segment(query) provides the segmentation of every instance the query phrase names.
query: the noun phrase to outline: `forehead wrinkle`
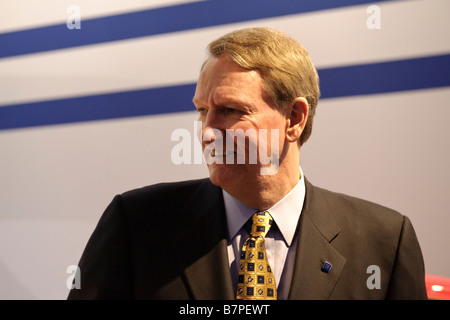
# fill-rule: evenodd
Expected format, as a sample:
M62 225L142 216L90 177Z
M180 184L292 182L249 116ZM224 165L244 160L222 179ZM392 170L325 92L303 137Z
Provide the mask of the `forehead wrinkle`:
M248 96L239 89L231 87L223 88L225 87L218 87L214 92L212 99L213 103L216 105L234 104L239 105L250 105L251 100Z

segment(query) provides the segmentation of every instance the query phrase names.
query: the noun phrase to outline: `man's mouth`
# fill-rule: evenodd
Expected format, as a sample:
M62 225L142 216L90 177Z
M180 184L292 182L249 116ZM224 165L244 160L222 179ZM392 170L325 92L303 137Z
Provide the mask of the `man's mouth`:
M215 157L216 156L221 156L234 155L235 153L236 152L232 151L214 150L216 149L212 150L211 155L211 156Z

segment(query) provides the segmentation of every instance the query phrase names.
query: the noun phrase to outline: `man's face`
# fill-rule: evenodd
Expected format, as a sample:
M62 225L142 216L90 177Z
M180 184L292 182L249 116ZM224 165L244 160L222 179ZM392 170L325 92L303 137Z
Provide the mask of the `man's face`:
M273 107L271 100L262 88L262 79L260 73L255 70L247 70L223 56L210 58L206 63L199 77L193 101L199 113L199 119L202 123L202 147L204 151L205 159L214 160L208 164L211 181L226 190L237 186L241 188L252 187L256 181L260 180L261 172L261 167L267 167L261 159L261 156L269 156L275 149L277 154L282 152L285 141L285 134L287 123L285 115ZM230 133L235 133L239 135L239 132L256 133L256 135L247 135L244 145L236 136L230 138ZM250 153L256 153L257 160L253 162ZM266 131L267 138L260 135L261 131ZM271 139L271 134L274 130L278 135ZM241 156L245 156L245 163L243 163Z

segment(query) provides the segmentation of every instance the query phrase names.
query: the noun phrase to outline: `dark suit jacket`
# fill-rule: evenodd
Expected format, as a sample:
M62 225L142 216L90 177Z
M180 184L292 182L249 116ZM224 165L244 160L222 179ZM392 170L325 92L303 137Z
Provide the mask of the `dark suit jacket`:
M226 221L221 189L206 179L198 180L155 185L135 190L116 196L104 213L86 247L79 264L81 272L81 289L72 289L68 299L234 299L227 254ZM306 198L297 229L299 238L289 298L294 299L426 299L423 258L415 233L409 219L390 209L359 199L317 188L306 181ZM379 288L368 288L367 281L374 285L377 274L368 266L379 266ZM321 271L324 261L332 263L332 269L328 272Z

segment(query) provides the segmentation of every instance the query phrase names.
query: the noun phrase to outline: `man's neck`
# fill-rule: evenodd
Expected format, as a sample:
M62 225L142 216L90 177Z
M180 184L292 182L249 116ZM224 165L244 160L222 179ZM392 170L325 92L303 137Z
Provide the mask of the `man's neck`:
M244 186L242 185L234 189L223 188L228 193L243 203L257 210L264 210L270 208L291 191L298 182L301 177L300 168L297 166L290 170L280 168L276 175L259 176L255 181Z

